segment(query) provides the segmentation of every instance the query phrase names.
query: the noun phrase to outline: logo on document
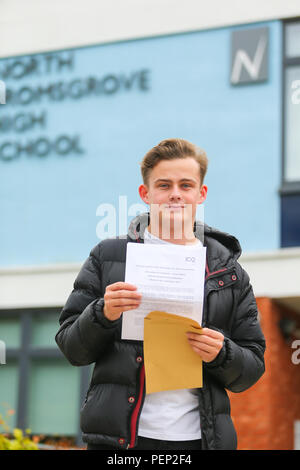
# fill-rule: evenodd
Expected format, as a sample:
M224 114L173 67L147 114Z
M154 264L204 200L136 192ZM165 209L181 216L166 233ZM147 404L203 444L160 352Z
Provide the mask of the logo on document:
M193 262L193 264L196 260L196 258L194 257L186 257L185 260L187 262Z

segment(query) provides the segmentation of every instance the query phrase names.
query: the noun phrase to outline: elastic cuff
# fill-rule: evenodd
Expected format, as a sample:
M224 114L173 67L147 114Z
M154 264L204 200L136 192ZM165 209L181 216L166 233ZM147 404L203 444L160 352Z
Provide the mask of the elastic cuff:
M224 338L224 340L222 348L214 360L208 363L204 363L207 368L212 368L221 366L224 362L226 357L226 338Z
M113 321L106 318L103 312L104 304L104 299L102 298L96 302L94 306L95 307L95 311L97 318L98 321L103 327L108 328L112 328L116 326L117 326L120 321L120 319L114 320Z

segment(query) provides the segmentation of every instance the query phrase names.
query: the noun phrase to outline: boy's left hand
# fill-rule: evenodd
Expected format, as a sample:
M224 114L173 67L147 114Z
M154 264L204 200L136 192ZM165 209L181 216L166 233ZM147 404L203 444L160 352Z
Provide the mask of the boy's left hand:
M186 334L189 342L195 352L200 355L203 361L208 363L214 360L222 348L224 341L224 335L217 331L207 328L203 328L201 334L194 333L188 332Z

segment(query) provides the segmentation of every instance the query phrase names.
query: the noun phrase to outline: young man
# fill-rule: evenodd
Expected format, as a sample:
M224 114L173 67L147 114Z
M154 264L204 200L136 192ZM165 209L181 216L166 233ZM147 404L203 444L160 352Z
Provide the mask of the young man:
M88 449L149 449L154 450L235 449L237 445L236 433L230 415L230 403L225 389L239 393L252 386L264 372L264 358L265 342L257 317L257 307L248 276L237 261L241 251L238 239L195 220L197 205L203 203L207 194L207 188L203 183L207 167L207 156L193 144L181 139L169 139L162 142L148 152L142 162L143 183L139 188L140 197L149 206L150 212L136 217L131 223L127 236L104 240L94 247L75 280L74 287L60 316L60 328L56 336L57 344L72 365L80 366L95 363L91 383L81 410L81 426L84 441L88 443ZM145 395L145 374L143 360L143 341L121 340L122 312L137 308L141 301L141 296L135 286L124 282L127 242L191 245L203 243L207 250L207 256L203 319L203 334L187 334L186 340L203 361L203 387L198 389L173 390Z

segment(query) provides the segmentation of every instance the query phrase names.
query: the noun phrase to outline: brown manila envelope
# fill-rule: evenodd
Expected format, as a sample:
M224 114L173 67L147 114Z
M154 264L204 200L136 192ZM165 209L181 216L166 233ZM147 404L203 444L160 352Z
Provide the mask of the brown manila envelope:
M202 387L202 359L192 348L187 339L186 332L191 332L201 334L202 330L201 326L195 321L191 319L177 315L159 311L152 311L144 318L144 356L146 380L146 393L189 388L197 388Z

